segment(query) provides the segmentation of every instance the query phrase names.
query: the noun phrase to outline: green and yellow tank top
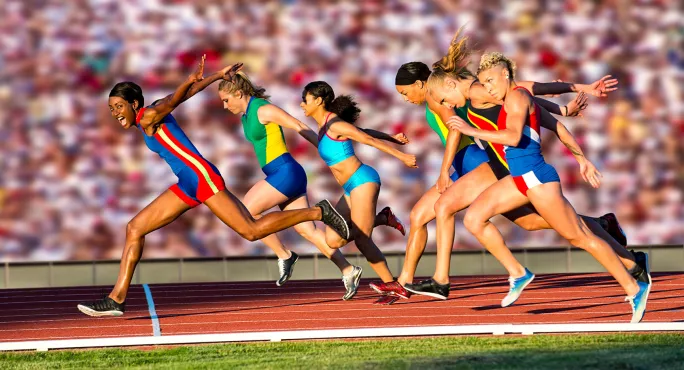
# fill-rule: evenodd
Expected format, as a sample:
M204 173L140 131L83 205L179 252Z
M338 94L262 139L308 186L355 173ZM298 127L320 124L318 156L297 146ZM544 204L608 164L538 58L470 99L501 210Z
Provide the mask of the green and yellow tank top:
M429 125L439 136L444 146L446 146L446 143L449 129L437 114L430 109L426 103L426 119ZM457 153L464 148L470 145L475 144L471 137L464 135L462 135L457 149ZM463 119L467 122L467 111L464 106L463 108L456 108L455 111L456 115Z
M272 161L288 151L286 146L282 128L278 125L274 123L269 123L263 124L259 121L257 113L260 107L271 103L264 99L251 97L245 113L241 119L245 136L248 141L253 145L257 159L262 168Z

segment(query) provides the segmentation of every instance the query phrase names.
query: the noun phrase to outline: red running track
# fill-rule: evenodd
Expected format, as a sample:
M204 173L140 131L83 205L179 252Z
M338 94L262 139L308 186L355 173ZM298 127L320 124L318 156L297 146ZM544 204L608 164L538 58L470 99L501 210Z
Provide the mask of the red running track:
M499 324L628 323L631 316L631 310L620 287L612 278L604 274L555 274L538 276L513 306L501 309L500 302L508 290L507 279L502 276L452 278L452 290L448 301L415 295L408 300L401 300L390 306L378 306L372 304L379 296L368 288L368 280L364 280L358 294L353 300L345 302L341 298L344 292L342 282L337 280L291 281L279 288L272 282L234 283L202 283L149 285L159 320L162 335L233 333L287 330L372 328L450 325ZM129 295L126 315L118 318L91 318L80 313L75 307L78 302L100 298L110 287L90 287L4 290L0 296L0 342L64 339L151 336L153 328L146 298L142 286L133 286ZM653 274L654 281L644 322L684 322L684 273Z

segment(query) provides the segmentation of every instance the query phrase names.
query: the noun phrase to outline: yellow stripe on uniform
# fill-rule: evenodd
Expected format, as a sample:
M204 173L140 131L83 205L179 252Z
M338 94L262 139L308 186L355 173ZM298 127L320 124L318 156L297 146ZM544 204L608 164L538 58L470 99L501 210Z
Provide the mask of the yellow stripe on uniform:
M264 125L266 132L266 164L277 158L288 151L285 143L283 139L281 127L274 123L269 123Z
M214 193L220 192L211 179L208 173L202 164L190 155L177 146L167 135L162 126L162 129L158 131L159 135L164 141L168 145L184 158L193 164L202 174L206 182L207 182Z
M441 119L439 115L434 112L435 111L430 110L439 126L441 132L446 141L448 137L448 129ZM469 136L465 135L461 135L460 141L456 153L457 153L462 149L474 143Z
M498 126L494 123L486 118L475 113L472 110L468 109L468 114L470 115L471 114L477 118L478 118L486 122L492 126L498 131ZM492 150L496 155L500 162L501 163L507 168L505 169L509 169L509 167L507 161L503 158L501 156L494 146L490 142L489 145ZM469 120L469 122L473 124L476 128L481 129L483 129L473 120Z

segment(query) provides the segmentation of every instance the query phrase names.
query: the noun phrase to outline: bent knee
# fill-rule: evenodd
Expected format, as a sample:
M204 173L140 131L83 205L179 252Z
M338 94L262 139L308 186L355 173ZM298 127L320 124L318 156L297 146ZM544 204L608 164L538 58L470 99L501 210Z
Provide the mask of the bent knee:
M437 218L442 218L451 216L456 213L453 208L451 203L447 200L441 198L435 203L434 208L435 214Z
M126 235L130 237L143 237L146 233L144 229L139 223L134 220L132 220L127 224L126 231Z
M476 233L482 230L488 221L488 220L482 213L474 212L469 210L466 214L464 218L464 225L468 231L472 233Z
M410 213L410 224L411 228L420 227L426 224L431 221L434 217L429 210L424 209L419 207L414 207Z
M259 240L260 238L258 234L256 229L252 227L236 230L241 237L251 242Z

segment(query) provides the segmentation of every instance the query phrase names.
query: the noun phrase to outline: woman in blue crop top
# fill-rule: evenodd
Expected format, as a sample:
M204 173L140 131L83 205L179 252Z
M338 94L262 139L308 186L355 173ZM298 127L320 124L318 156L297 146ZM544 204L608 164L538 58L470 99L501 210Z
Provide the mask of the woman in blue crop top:
M353 100L347 96L335 96L332 88L326 82L317 81L308 84L303 91L301 105L306 116L315 119L320 129L318 149L321 157L330 168L335 178L344 187L344 195L336 207L341 213L352 221L352 234L357 246L367 259L371 266L381 279L383 283L372 283L370 287L379 292L378 286L382 285L385 292L384 286L391 286L389 300L399 297L408 298L408 294L401 285L396 282L388 267L383 254L373 242L371 237L376 215L375 211L381 182L377 172L371 167L362 163L355 155L351 140L372 146L397 158L409 167L417 168L415 156L404 153L378 139L398 142L395 137L374 131L357 129L353 124L357 119L360 111ZM347 244L347 240L328 228L326 232L326 241L331 248L339 248ZM391 303L381 298L380 303Z

